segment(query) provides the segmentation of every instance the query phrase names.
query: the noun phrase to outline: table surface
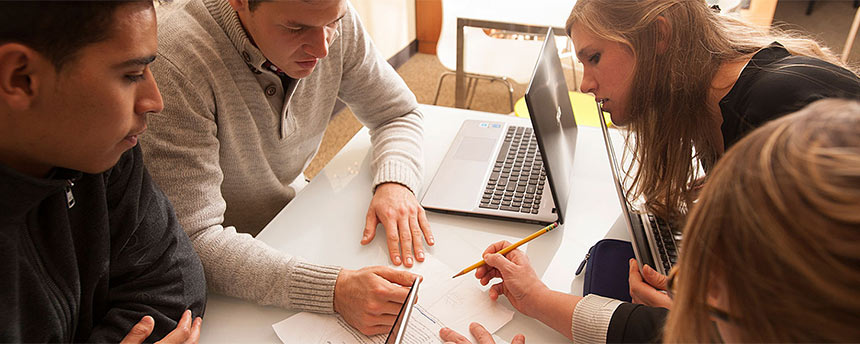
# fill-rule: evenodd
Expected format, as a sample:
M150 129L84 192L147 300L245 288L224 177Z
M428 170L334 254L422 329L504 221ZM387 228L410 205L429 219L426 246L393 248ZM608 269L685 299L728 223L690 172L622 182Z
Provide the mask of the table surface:
M390 265L381 225L373 242L365 246L359 245L365 221L365 214L371 198L370 143L368 131L364 128L356 134L316 177L265 228L256 238L276 248L315 263L338 265L352 269L373 265ZM519 248L527 253L536 272L551 289L581 295L582 277L573 275L591 245L603 238L630 239L620 217L621 209L614 189L600 128L579 126L571 185L572 189L567 212L567 224ZM437 244L427 249L432 259L437 259L456 271L477 261L486 246L500 240L516 241L539 229L538 225L482 218L427 212ZM258 342L281 343L270 326L296 313L286 309L259 305L223 295L209 294L201 338L202 343L223 342ZM432 178L462 122L467 119L493 120L522 125L530 125L529 120L510 116L444 107L421 105L420 109L425 118L425 180L421 195ZM533 343L567 343L567 339L542 323L516 312L513 320L495 334L509 341L516 333L522 333ZM611 128L616 152L620 152L623 138L621 133ZM479 287L479 282L470 274L460 278L469 278ZM505 298L499 298L508 308L514 309Z

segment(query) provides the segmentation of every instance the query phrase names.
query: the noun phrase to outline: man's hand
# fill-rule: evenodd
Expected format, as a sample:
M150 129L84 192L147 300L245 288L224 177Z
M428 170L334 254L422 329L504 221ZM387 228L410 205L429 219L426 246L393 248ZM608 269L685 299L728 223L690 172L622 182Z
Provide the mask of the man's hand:
M494 278L499 277L503 281L494 285L489 289L489 296L496 301L499 295L505 295L514 307L522 313L531 317L536 317L535 312L532 308L536 305L536 301L542 293L550 290L540 280L531 266L527 254L517 249L511 251L504 256L495 253L512 244L506 241L501 241L491 245L484 251L483 256L486 264L476 269L475 277L479 279L482 285L486 285Z
M491 334L480 324L473 322L470 325L470 331L477 341L477 344L495 344ZM439 334L441 338L446 344L450 343L457 344L472 344L468 339L451 329L446 327L441 329ZM522 334L518 334L512 339L511 344L525 344L525 338Z
M659 273L646 264L643 268L643 272L644 276L640 275L636 259L630 259L629 263L630 267L629 274L629 280L630 292L633 302L655 307L661 307L671 309L673 303L671 298L664 292L666 289L667 277Z
M337 278L334 293L334 310L338 313L351 325L367 336L388 332L392 326L400 309L402 304L406 299L411 285L418 275L381 266L374 266L355 270L342 269Z
M385 229L390 258L394 265L403 265L410 268L413 264L413 246L416 260L423 263L425 255L422 240L422 234L428 245L432 246L435 242L424 210L418 202L414 194L403 185L395 183L384 183L377 186L366 216L366 224L361 242L362 246L369 243L375 238L377 224L382 223Z
M192 315L190 310L186 310L183 314L175 329L156 343L168 344L177 343L185 343L194 344L198 343L202 322L202 318L198 317L194 319L193 324L191 319ZM144 316L129 332L122 340L120 344L139 344L144 342L154 329L154 319L150 316Z

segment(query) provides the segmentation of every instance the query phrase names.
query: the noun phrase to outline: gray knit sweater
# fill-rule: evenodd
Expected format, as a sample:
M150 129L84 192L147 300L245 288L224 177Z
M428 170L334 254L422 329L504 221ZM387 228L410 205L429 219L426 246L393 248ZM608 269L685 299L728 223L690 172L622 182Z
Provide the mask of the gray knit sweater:
M370 128L373 151L374 186L386 182L397 182L417 191L422 181L422 115L416 111L417 100L396 73L376 51L351 4L326 58L320 60L314 72L306 78L290 82L285 90L278 76L261 68L266 58L249 40L236 14L225 0L190 0L171 4L158 9L159 56L151 66L166 104L163 112L149 116L149 130L142 138L146 161L155 179L167 194L203 263L211 291L266 304L317 312L332 312L334 287L339 268L308 263L276 250L253 238L296 194L305 183L302 172L317 151L337 97L347 103L362 123Z

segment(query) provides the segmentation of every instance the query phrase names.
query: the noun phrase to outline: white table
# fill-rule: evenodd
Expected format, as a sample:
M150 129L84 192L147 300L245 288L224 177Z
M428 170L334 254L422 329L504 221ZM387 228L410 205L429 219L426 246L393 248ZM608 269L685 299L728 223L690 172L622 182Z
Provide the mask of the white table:
M370 144L367 128L359 132L297 197L276 216L257 237L275 248L320 264L334 264L354 269L370 265L389 265L389 260L383 231L380 227L374 242L364 247L359 244L371 195ZM579 126L571 195L565 225L520 248L527 253L537 273L550 288L581 295L582 277L575 278L574 273L590 246L604 237L627 239L628 235L619 217L621 210L612 182L608 162L599 128ZM458 270L475 262L488 245L499 240L516 241L541 227L537 225L427 212L437 244L427 249L431 256ZM234 298L209 294L201 338L202 343L224 342L235 343L259 342L280 343L270 325L296 313L285 309L260 306ZM528 119L460 109L422 105L421 110L425 117L425 186L433 176L462 122L467 119L483 119L528 125ZM512 321L495 334L509 341L516 333L524 333L530 343L564 343L569 341L550 328L517 312ZM622 136L611 129L617 152L622 142ZM478 284L471 274L460 278L468 278ZM505 298L499 300L513 309Z

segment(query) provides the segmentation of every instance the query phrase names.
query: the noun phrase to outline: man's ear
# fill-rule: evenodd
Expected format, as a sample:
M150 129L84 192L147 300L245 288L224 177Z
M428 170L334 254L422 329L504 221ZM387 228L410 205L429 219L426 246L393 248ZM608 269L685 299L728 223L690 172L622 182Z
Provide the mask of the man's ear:
M669 42L672 34L671 25L667 19L663 16L659 16L656 21L658 38L657 36L657 54L663 54L668 48Z
M0 44L0 100L14 110L27 110L38 96L43 74L47 72L46 67L50 64L35 51L27 46L15 43Z
M228 0L228 2L233 9L233 10L237 12L241 12L244 10L248 10L249 8L248 0Z

